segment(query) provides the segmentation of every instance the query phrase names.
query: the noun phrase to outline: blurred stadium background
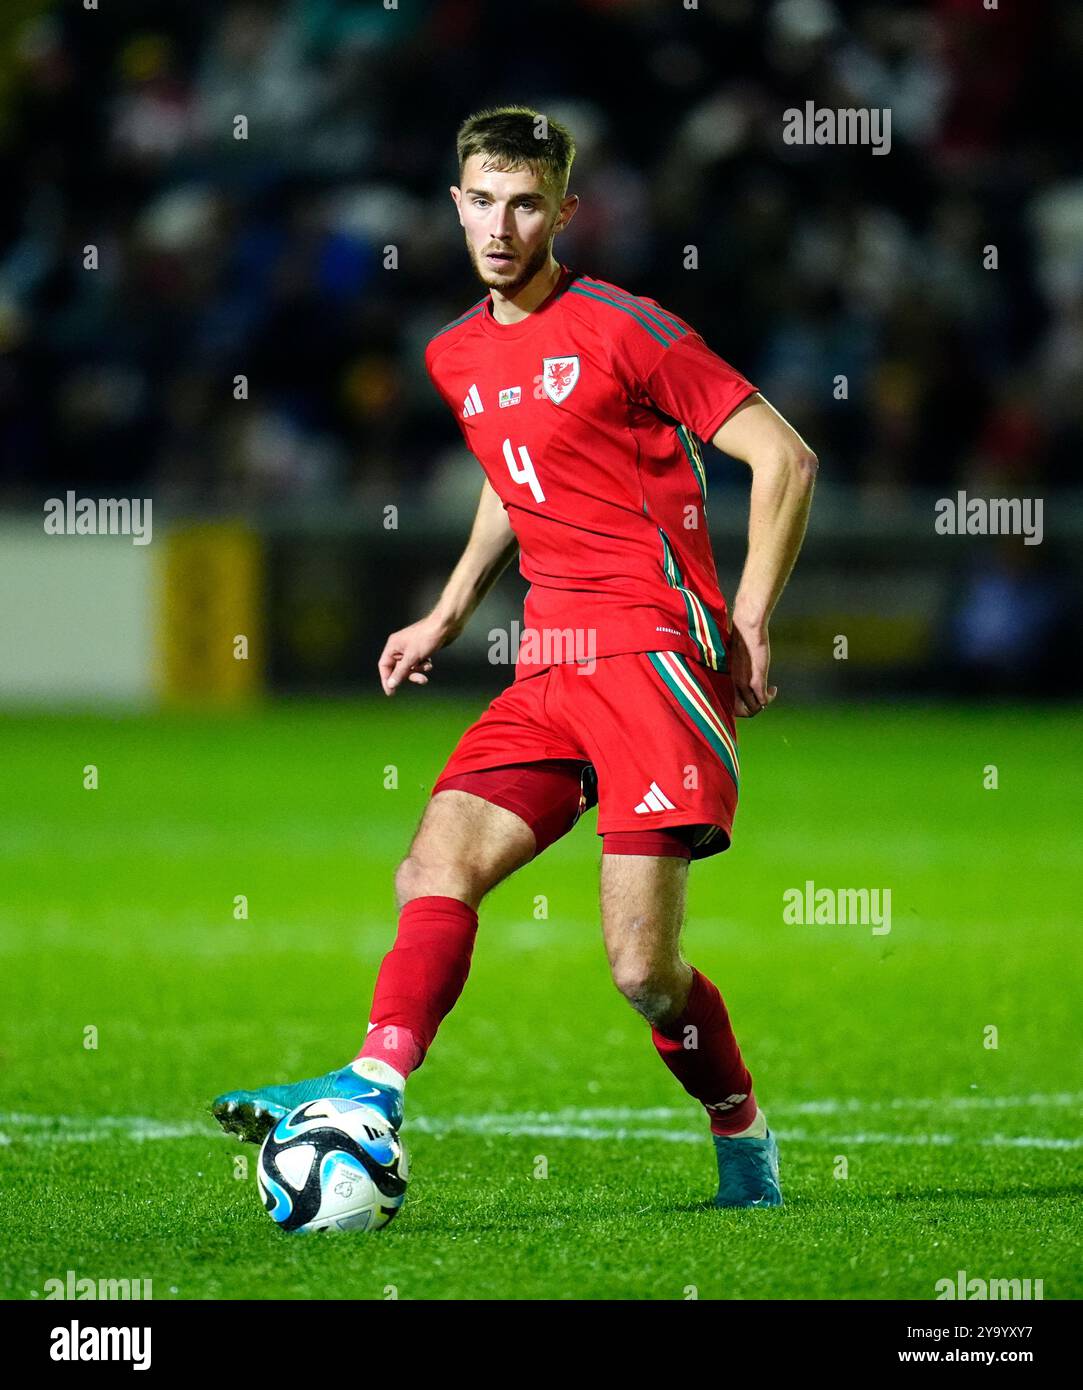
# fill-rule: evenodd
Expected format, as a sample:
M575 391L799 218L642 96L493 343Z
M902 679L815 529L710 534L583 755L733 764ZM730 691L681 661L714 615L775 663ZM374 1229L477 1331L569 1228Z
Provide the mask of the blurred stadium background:
M703 0L696 10L660 0L564 0L538 7L476 0L418 0L395 7L338 0L112 3L97 10L11 0L3 15L0 130L5 197L0 208L0 702L14 706L244 702L266 694L375 692L375 662L387 632L422 615L463 545L481 476L422 368L425 340L479 297L450 201L456 125L480 105L526 101L570 124L580 147L571 183L583 206L555 247L560 259L681 313L795 423L821 456L821 477L807 549L774 623L777 679L790 699L1078 695L1083 437L1083 147L1062 103L1083 73L1083 9L1070 2L984 8L981 0L845 5L826 0ZM75 495L153 499L154 541L44 536L43 502ZM961 489L971 496L1043 498L1044 540L936 535L933 504ZM892 150L785 145L782 111L810 100L823 107L890 106ZM513 567L439 666L440 683L495 691L510 674L486 666L487 630L518 617L524 585ZM745 470L709 448L710 514L724 591L732 593L743 552ZM234 661L235 634L250 637L249 660ZM698 247L699 269L683 268L687 245Z

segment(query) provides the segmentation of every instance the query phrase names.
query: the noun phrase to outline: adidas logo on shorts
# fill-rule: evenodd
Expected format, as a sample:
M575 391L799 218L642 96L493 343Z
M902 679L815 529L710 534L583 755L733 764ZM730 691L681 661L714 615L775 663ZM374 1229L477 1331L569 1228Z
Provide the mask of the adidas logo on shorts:
M635 808L636 814L641 814L676 809L674 805L660 788L656 781L652 781L643 799Z

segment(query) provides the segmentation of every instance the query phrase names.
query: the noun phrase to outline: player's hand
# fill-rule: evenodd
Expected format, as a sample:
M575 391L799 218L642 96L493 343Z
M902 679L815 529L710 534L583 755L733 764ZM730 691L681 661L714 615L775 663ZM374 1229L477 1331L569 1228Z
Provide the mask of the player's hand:
M432 669L431 654L450 641L453 635L443 622L429 616L389 636L378 663L378 669L384 694L392 696L404 679L421 685L428 684L428 674Z
M770 645L767 625L742 623L735 615L733 620L732 639L730 654L730 672L734 682L736 714L740 717L752 717L762 712L777 696L777 687L767 685L770 656Z

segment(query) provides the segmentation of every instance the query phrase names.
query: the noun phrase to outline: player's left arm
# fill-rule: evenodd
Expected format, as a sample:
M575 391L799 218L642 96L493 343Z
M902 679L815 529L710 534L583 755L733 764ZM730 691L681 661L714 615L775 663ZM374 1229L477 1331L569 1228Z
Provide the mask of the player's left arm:
M751 467L752 473L747 558L731 611L732 639L730 662L738 715L757 715L776 697L777 688L767 685L770 659L769 620L796 561L804 537L818 464L815 454L796 431L758 392L737 406L711 438L714 446Z

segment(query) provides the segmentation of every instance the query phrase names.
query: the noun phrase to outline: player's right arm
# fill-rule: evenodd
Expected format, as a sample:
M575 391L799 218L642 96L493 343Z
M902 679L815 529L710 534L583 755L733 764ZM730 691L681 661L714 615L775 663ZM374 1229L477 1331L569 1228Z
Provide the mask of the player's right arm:
M427 684L432 654L453 641L462 631L473 613L514 556L518 545L505 508L498 495L486 478L468 542L431 613L417 622L389 636L378 664L382 687L386 695L393 694L404 677L415 683Z

